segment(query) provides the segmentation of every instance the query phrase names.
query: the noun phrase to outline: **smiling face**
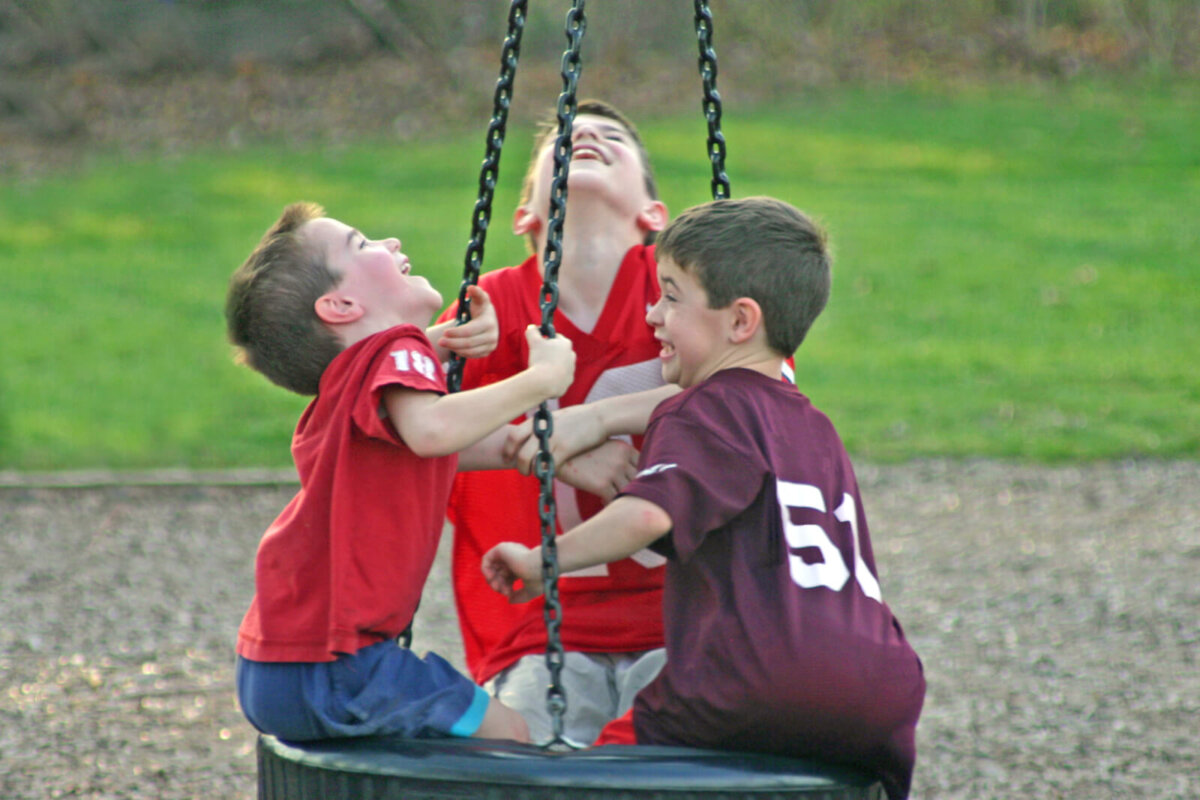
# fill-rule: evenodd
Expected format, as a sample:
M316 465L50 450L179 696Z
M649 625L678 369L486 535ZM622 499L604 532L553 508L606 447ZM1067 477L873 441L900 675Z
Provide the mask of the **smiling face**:
M401 241L395 238L371 241L359 231L333 218L321 217L304 224L299 232L309 244L323 254L329 267L340 279L335 292L359 307L371 318L372 327L382 330L397 324L408 323L424 328L441 307L442 297L423 276L413 275L408 258L400 251Z
M596 201L611 209L618 218L634 221L649 232L661 228L655 189L644 159L644 151L636 135L622 121L600 114L583 111L575 117L572 127L572 151L568 184L569 206ZM518 233L544 230L549 218L556 136L551 133L545 137L527 175L521 204L517 213ZM653 219L640 219L649 214Z
M660 258L658 265L658 281L661 293L659 300L647 313L646 321L653 328L655 337L662 345L659 355L664 380L687 389L710 376L722 367L729 351L727 334L731 324L731 314L728 308L710 309L707 293L693 274L684 271L669 258Z

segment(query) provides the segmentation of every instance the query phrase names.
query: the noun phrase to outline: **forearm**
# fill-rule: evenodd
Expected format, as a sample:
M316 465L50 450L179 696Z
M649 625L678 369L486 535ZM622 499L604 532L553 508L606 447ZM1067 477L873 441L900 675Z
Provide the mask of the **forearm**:
M665 511L657 505L641 498L621 496L594 516L556 540L559 569L563 573L620 560L644 549L670 530L672 521ZM539 548L532 551L540 564L541 553Z
M617 499L596 515L556 540L557 564L562 574L626 558L645 548L671 529L671 521L666 511L652 502L631 496L624 496ZM513 602L525 602L544 592L541 547L531 549L517 542L500 542L482 557L481 569L489 585Z
M563 408L554 413L554 434L551 440L552 452L557 462L564 463L603 444L614 437L625 435L639 435L644 433L651 414L661 401L681 391L675 384ZM529 474L539 444L533 436L531 421L527 421L512 430L504 453L523 474Z
M659 403L682 390L676 384L668 384L657 388L629 394L609 397L587 405L597 416L600 425L607 437L622 435L644 435L650 416Z
M507 431L514 426L506 425L486 435L482 439L460 451L458 461L458 471L474 471L504 469L511 467L511 462L505 460L503 456L503 449L506 439Z
M537 405L550 396L542 380L530 369L502 381L475 389L441 396L426 405L418 424L403 426L410 433L404 437L412 450L425 457L435 457L457 452L477 443L504 426L514 417Z

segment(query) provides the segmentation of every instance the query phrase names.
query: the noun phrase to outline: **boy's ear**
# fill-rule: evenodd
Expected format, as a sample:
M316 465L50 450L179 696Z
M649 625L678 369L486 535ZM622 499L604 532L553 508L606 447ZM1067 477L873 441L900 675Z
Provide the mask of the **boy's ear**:
M365 312L365 308L355 299L335 289L324 294L317 299L314 306L316 314L321 321L330 325L339 325L354 322L361 318Z
M524 204L517 207L514 213L512 229L514 234L520 236L531 234L536 235L542 224L541 220L534 212L529 204Z
M730 306L731 322L729 331L730 341L735 344L741 344L754 338L763 328L763 313L760 305L750 297L741 297L734 300Z
M636 221L639 229L646 231L661 231L667 226L668 214L666 204L656 200L648 203L639 214Z

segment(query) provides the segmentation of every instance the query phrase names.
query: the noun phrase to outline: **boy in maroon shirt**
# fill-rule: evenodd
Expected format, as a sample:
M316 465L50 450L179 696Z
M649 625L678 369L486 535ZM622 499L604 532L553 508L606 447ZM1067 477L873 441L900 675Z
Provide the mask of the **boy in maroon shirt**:
M925 690L922 666L881 596L866 519L851 463L831 422L793 387L779 379L784 360L797 348L829 298L830 262L823 233L803 214L782 201L761 197L711 202L689 210L668 226L658 241L658 279L663 295L646 315L661 345L662 376L685 390L657 406L648 424L637 476L608 507L558 540L559 566L565 572L621 558L650 545L669 557L663 593L667 662L659 676L639 694L630 715L609 725L598 742L677 745L774 753L857 766L879 776L892 800L908 796L915 756L915 729ZM504 542L485 555L482 569L493 587L516 603L541 594L541 550Z

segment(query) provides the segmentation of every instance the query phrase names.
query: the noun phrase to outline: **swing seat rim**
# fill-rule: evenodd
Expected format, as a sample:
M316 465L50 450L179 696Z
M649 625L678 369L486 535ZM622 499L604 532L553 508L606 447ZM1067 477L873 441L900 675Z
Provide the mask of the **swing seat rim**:
M644 745L608 745L567 752L557 752L506 740L470 739L404 739L396 737L367 737L289 743L265 734L259 737L260 760L267 756L314 770L461 784L481 783L608 790L765 791L818 792L848 788L866 791L878 782L876 778L850 768L769 754Z

